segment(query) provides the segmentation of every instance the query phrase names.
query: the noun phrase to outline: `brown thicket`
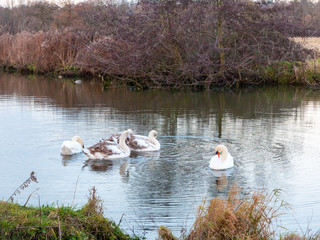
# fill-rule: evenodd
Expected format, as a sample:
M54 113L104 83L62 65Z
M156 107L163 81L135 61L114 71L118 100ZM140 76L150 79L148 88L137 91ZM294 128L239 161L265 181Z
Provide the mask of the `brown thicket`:
M248 1L171 1L160 1L144 0L134 4L115 4L98 2L71 4L60 6L39 2L12 8L0 8L0 65L17 69L43 73L54 72L61 74L87 74L103 76L105 80L118 79L141 87L178 88L188 87L199 88L209 88L215 85L232 85L242 83L253 83L272 80L263 75L266 66L275 66L280 62L292 62L303 61L314 56L315 52L305 49L299 44L293 41L291 37L300 36L319 35L320 4L306 1L300 2L269 4L258 4Z

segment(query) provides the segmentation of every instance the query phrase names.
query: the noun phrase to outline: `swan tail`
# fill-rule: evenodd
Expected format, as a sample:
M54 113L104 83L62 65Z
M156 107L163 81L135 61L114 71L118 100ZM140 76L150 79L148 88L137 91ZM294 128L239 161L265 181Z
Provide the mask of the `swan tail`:
M73 154L71 150L67 147L66 146L62 146L61 149L61 154L66 155L72 155Z

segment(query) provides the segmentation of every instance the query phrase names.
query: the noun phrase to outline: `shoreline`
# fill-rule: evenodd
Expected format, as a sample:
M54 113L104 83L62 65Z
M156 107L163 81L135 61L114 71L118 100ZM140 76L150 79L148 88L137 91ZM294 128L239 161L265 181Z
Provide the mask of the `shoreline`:
M209 205L204 202L199 206L195 221L190 230L181 229L181 236L174 236L171 230L165 226L158 227L158 239L163 240L170 240L217 239L217 240L250 238L255 240L266 239L274 239L277 237L282 240L293 240L320 239L319 231L314 234L310 231L303 236L287 231L279 236L272 223L279 217L279 210L286 209L287 203L281 201L279 190L274 190L269 194L263 191L256 191L247 199L240 198L240 189L233 185L229 191L229 195L226 201L216 197L209 201ZM96 192L95 186L89 192L88 202L83 206L78 209L72 206L64 206L44 205L36 207L32 206L22 206L13 202L14 198L7 201L0 201L0 212L3 217L0 220L0 234L11 239L27 238L32 239L46 238L47 239L88 239L114 239L133 240L146 239L145 236L130 235L120 228L121 218L118 224L104 217L102 202ZM285 226L275 226L278 228L285 228Z

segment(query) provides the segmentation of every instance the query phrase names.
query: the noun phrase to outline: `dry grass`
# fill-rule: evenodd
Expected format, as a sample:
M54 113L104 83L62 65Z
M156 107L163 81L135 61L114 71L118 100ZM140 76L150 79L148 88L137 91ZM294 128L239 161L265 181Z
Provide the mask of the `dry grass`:
M159 228L158 233L159 239L164 240L177 240L177 238L173 236L172 232L167 228L163 226L159 226L161 227Z
M79 48L85 40L82 35L68 29L61 31L53 31L32 33L26 32L17 33L16 35L5 34L0 36L0 65L13 67L19 70L28 70L32 72L52 72L57 70L64 71L74 70L75 59L77 58Z
M305 47L309 49L313 49L320 52L320 37L303 37L305 38L300 37L297 37L293 38L294 41L301 44Z
M194 239L215 239L219 240L234 239L271 239L274 237L275 233L273 229L273 223L279 215L278 210L285 204L277 201L277 190L271 196L263 192L255 192L250 199L244 200L240 200L240 192L238 188L234 187L230 191L228 200L222 200L218 198L213 199L208 207L200 206L198 211L198 215L194 224L191 232L188 237L189 240Z

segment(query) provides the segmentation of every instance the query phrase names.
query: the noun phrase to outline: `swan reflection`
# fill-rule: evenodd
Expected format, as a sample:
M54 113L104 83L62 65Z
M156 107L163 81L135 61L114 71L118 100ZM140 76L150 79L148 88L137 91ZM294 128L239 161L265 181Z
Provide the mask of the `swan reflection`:
M87 167L91 170L94 171L100 172L104 172L110 169L113 165L113 161L111 160L105 160L93 159L89 159L87 160L86 160L82 168L83 169Z
M219 191L222 191L227 190L228 184L228 176L229 178L232 174L234 170L232 167L231 169L223 170L211 170L212 174L215 178L216 189Z

